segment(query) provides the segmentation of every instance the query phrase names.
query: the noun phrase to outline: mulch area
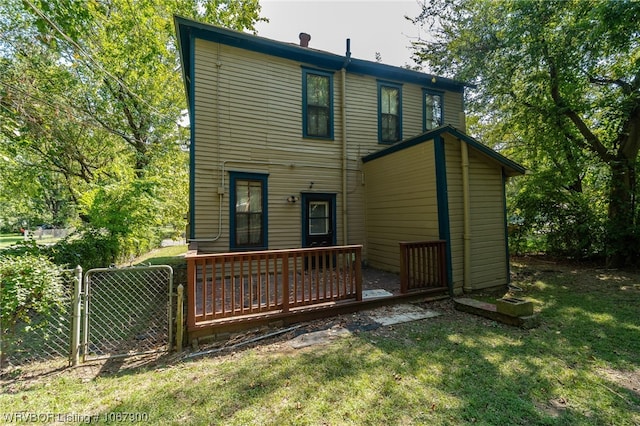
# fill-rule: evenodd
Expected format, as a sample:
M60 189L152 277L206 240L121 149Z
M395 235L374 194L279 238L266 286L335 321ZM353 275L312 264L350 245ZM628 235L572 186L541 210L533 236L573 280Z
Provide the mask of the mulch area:
M362 267L363 286L363 290L383 289L393 294L400 294L400 278L399 274L383 271L369 267Z

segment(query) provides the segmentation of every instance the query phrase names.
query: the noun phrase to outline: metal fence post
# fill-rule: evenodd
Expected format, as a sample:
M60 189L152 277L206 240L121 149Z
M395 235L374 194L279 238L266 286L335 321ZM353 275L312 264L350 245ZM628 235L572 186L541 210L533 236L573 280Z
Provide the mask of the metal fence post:
M177 299L176 322L176 337L177 351L180 352L182 351L183 340L184 318L184 287L181 283L177 288ZM171 341L169 344L171 345Z
M81 324L81 320L82 300L81 296L82 282L82 267L78 265L75 269L74 291L73 296L73 317L72 321L71 344L70 362L72 366L76 366L79 364Z

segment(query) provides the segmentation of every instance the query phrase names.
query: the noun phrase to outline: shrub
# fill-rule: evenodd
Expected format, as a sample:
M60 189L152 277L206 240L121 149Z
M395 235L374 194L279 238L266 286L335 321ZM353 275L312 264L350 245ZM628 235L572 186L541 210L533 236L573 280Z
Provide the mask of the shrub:
M120 256L120 243L117 237L112 236L109 232L101 230L91 229L87 229L70 235L47 249L53 261L57 264L72 268L79 265L85 270L100 267L106 267L117 262Z
M46 325L50 316L56 312L64 311L64 288L60 268L44 256L40 255L27 254L16 256L1 254L0 259L0 328L3 336L2 343L2 357L6 356L8 343L13 340L16 324L20 322L26 324L32 328L40 328Z

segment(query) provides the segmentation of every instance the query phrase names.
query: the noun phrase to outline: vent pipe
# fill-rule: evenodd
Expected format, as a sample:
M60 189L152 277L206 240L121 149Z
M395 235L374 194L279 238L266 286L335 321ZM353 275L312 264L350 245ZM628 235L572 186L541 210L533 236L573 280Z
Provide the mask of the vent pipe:
M302 32L299 35L300 42L300 46L303 47L308 47L311 37L309 34Z

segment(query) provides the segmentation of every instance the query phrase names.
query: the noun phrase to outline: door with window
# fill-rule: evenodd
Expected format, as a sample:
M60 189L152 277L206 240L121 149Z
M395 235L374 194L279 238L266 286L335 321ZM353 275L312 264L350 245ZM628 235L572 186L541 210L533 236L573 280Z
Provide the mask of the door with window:
M318 247L331 246L336 244L336 234L335 229L336 225L335 212L335 208L336 198L335 194L317 193L302 193L303 217L303 227L302 234L303 236L302 247Z
M336 195L324 193L303 193L302 196L302 247L325 247L336 245L336 218L335 214L336 206ZM314 269L318 267L325 267L335 262L335 258L331 263L329 256L318 258L314 255L311 259L311 265L305 257L305 268L309 268ZM316 264L318 259L320 264Z

